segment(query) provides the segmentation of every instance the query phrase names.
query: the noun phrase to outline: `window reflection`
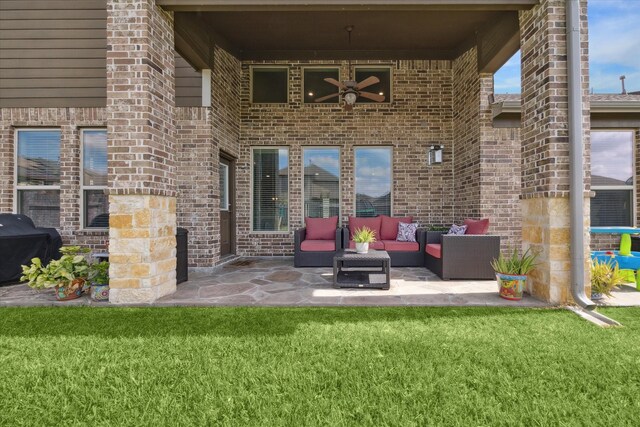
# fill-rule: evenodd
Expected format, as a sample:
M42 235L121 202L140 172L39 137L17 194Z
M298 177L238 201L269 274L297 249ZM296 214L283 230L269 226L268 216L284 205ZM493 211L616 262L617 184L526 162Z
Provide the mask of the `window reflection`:
M304 217L324 218L335 216L339 216L340 193L339 189L340 185L340 157L338 148L304 148Z
M254 148L253 153L253 231L288 231L288 150L275 148Z
M378 215L391 215L392 162L392 152L390 147L375 147L371 148L355 148L355 155L356 189L356 216L361 217L374 217Z

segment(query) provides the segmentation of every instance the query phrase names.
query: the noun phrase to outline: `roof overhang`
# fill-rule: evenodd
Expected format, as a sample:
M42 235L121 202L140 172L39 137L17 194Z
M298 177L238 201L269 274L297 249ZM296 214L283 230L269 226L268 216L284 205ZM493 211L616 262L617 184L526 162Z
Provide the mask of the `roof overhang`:
M381 60L404 59L450 60L474 46L478 46L478 68L480 72L494 72L519 49L519 30L518 11L536 6L537 0L288 0L156 0L164 9L174 11L177 50L196 68L202 68L213 60L209 49L214 44L223 48L242 60L311 60L376 59ZM350 45L345 29L347 25L355 26Z
M640 128L640 96L626 96L634 99L614 99L624 97L619 95L613 95L612 99L606 99L606 95L600 99L591 99L590 104L591 128L612 128ZM492 111L492 115L495 127L519 127L521 115L521 101L518 99L510 99L496 102L491 105ZM519 126L514 126L517 122Z

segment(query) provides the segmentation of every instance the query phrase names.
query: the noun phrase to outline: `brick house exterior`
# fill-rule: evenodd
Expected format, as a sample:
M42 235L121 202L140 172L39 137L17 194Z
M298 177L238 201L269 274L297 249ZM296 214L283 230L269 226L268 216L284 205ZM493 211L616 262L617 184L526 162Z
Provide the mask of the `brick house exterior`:
M491 232L502 236L503 248L521 246L538 248L543 256L530 290L538 298L557 303L569 303L569 220L565 2L558 0L524 1L516 9L523 73L521 127L496 127L493 112L493 76L482 63L487 50L481 42L463 47L445 59L244 59L223 41L212 37L204 50L195 30L187 38L180 13L193 2L153 0L109 0L96 2L98 13L103 2L106 44L104 94L91 106L42 106L37 99L26 107L7 98L0 106L0 211L15 212L15 129L38 127L61 128L60 231L66 243L87 245L103 251L109 241L112 303L150 302L175 290L175 227L189 229L189 267L211 268L221 263L219 156L235 161L235 254L242 256L292 255L294 230L303 225L302 152L303 147L334 146L340 149L340 222L355 214L354 148L362 146L392 146L393 215L412 215L421 226L446 225L471 217L491 219ZM302 68L317 65L338 66L342 80L351 74L350 66L381 65L392 67L393 102L357 105L353 112L346 113L336 104L304 104ZM288 231L263 233L251 230L252 147L282 147L289 148L288 181ZM108 142L108 183L110 222L108 231L81 229L80 129L106 127ZM289 69L287 104L257 105L251 102L251 66L280 65ZM581 2L584 141L588 157L590 118L586 1ZM189 72L204 80L197 89L210 88L200 99L208 105L181 105L187 79L176 75L184 61L182 55L198 70ZM429 145L444 145L443 164L428 166L426 158ZM590 173L584 172L585 199L590 197ZM640 145L640 129L636 129L635 142ZM610 245L615 242L600 240L598 245Z

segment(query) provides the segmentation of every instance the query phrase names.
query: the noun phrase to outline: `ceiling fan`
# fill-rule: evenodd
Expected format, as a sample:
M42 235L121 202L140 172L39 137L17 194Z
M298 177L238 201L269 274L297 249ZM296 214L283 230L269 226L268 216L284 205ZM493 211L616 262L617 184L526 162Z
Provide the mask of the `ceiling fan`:
M363 91L365 88L380 82L379 77L371 76L360 82L357 82L353 80L349 80L341 82L332 78L326 78L323 80L339 88L339 92L319 98L314 101L317 103L322 102L335 97L341 97L344 102L344 109L347 111L351 111L358 97L366 98L378 102L384 102L386 96L382 95ZM348 26L344 29L349 33L349 44L351 44L351 33L355 27L351 26ZM349 61L349 71L351 74L351 61Z

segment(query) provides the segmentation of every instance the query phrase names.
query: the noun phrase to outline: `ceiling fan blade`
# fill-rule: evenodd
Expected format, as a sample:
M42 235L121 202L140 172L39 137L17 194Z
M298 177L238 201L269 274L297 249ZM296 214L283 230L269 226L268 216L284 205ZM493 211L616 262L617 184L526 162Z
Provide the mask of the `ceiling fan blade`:
M323 80L338 87L343 90L345 90L348 88L341 82L339 82L339 81L332 78L326 78Z
M314 100L314 102L319 103L335 97L337 97L341 94L337 93L336 93L334 94L328 95Z
M370 76L361 82L356 85L355 88L356 90L360 90L380 82L379 78L378 78L374 76Z
M369 99L378 102L382 102L385 100L385 96L368 92L360 92L359 94L361 97Z

